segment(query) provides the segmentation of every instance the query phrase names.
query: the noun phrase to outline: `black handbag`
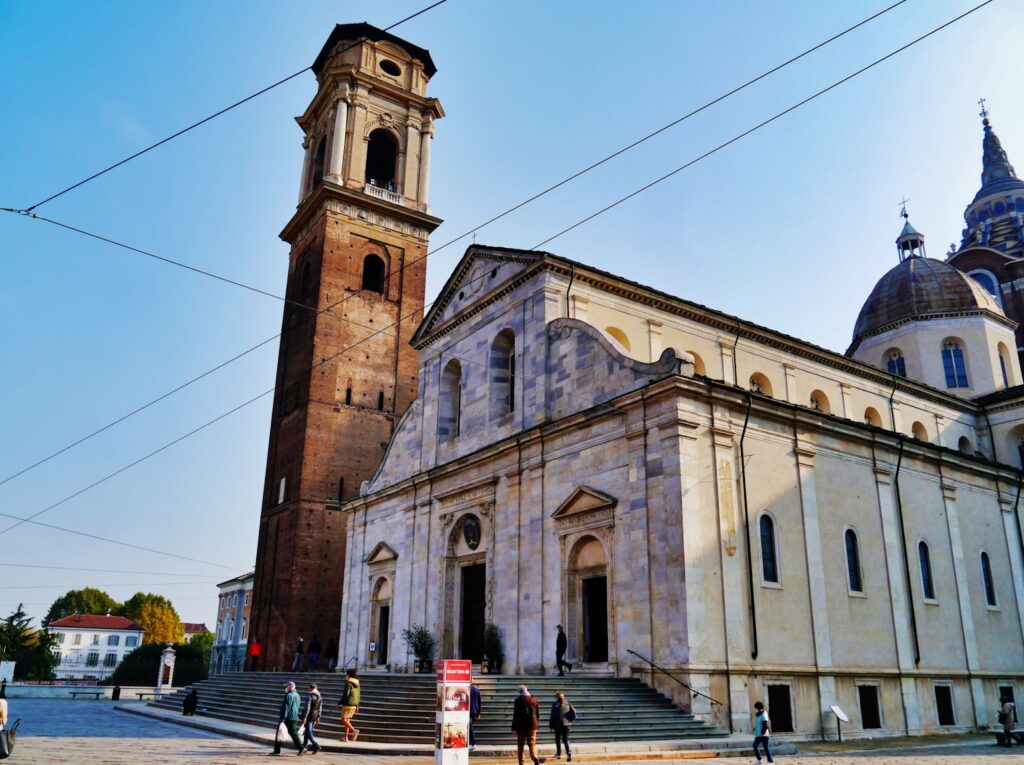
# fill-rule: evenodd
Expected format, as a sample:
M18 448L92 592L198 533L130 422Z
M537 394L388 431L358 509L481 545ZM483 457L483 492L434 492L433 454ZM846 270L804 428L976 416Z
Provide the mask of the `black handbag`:
M20 724L20 718L14 724L0 732L0 760L10 757L14 749L17 730Z

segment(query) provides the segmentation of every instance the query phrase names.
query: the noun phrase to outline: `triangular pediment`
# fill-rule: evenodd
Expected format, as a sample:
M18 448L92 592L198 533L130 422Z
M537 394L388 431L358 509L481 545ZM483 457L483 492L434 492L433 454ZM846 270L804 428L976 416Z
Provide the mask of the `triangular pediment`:
M607 508L613 508L617 503L616 498L590 487L582 486L573 490L570 494L559 506L553 514L553 518L565 518L569 516Z
M370 564L384 563L397 560L398 554L385 543L382 542L377 544L364 560L365 563Z
M542 252L478 245L471 245L455 268L411 340L414 346L421 340L471 306L478 304L511 279L545 256Z

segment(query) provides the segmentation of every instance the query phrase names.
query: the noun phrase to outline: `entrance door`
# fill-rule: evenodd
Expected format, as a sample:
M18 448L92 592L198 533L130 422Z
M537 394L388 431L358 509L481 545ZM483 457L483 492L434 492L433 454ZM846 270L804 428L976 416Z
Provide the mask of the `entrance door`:
M778 685L767 685L767 704L772 733L793 732L794 730L791 701L790 686L785 684Z
M388 660L388 642L390 622L390 605L383 605L379 607L377 648L376 655L378 665L386 665Z
M600 576L582 579L583 649L583 662L608 662L608 622L607 599L607 577Z
M485 624L486 592L486 563L462 567L460 658L469 660L475 663L481 662L483 658L483 643Z

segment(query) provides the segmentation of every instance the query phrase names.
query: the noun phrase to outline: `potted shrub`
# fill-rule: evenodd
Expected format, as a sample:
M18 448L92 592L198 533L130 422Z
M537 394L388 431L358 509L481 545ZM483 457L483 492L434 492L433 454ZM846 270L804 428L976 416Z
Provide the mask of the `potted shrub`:
M414 625L402 631L402 638L408 649L415 655L414 672L419 673L432 671L432 655L436 640L432 633L424 625Z
M487 623L485 627L484 636L484 648L485 660L482 665L482 672L489 673L496 673L500 672L504 657L503 634L500 628L495 623Z

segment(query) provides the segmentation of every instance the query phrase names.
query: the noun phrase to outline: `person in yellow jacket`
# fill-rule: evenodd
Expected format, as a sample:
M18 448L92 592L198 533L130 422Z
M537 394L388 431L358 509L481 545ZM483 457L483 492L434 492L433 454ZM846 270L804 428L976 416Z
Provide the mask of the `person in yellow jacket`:
M360 731L353 726L351 721L353 716L357 713L361 700L361 694L360 683L356 676L358 671L354 668L349 668L346 672L347 676L345 689L340 706L342 711L341 721L344 727L344 741L357 741Z

